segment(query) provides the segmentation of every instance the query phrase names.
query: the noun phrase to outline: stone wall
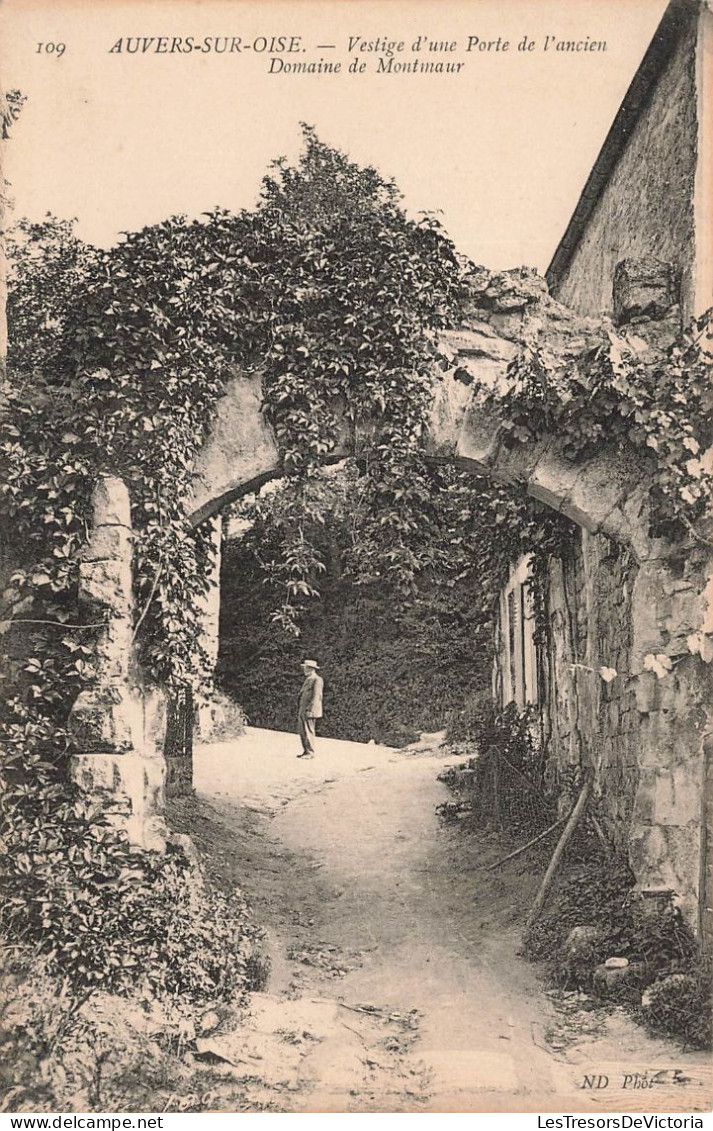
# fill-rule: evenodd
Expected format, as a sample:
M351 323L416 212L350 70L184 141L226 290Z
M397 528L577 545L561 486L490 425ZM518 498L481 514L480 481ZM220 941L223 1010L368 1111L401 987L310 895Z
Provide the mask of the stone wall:
M570 811L586 775L593 779L592 804L608 840L629 860L640 891L672 894L693 928L713 943L713 923L709 909L713 869L707 826L713 705L710 643L704 656L695 650L701 632L712 627L705 594L707 578L711 576L711 556L704 546L672 548L667 556L639 562L630 545L582 529L576 533L564 559L550 561L544 644L538 650L541 729L546 746L548 783L562 815ZM506 648L496 655L497 687L505 686Z
M713 944L708 911L713 893L705 884L710 868L710 847L706 838L706 800L713 729L713 649L710 595L713 584L713 559L709 527L708 541L673 547L668 557L643 564L637 575L632 598L632 683L635 693L639 751L639 779L629 835L629 855L635 874L646 878L648 886L673 889L689 919ZM665 658L666 670L651 668L650 656Z
M564 361L614 331L610 324L577 317L538 289L538 281L522 272L490 279L485 289L475 280L476 305L468 327L446 336L454 355L454 375L441 381L434 404L429 437L432 453L497 480L520 483L530 494L571 519L581 530L570 561L552 565L550 592L552 625L548 658L547 723L550 729L551 766L563 809L569 805L585 767L593 768L596 798L608 836L627 854L641 889L673 891L691 925L703 931L706 904L704 881L713 872L705 825L705 785L713 725L712 671L713 539L676 544L650 537L647 471L635 454L603 444L595 456L571 460L560 437L549 436L513 447L504 437L498 408L470 395L469 380L497 389L504 387L510 351L519 342L553 349ZM636 334L656 353L667 348L679 326L679 309L668 263L631 258L620 268L615 289L617 322L634 321ZM598 668L614 668L618 675L607 685Z
M557 299L580 313L593 316L611 310L612 281L616 263L627 256L656 258L677 264L681 268L683 312L687 318L693 312L695 255L694 196L698 141L696 81L696 21L690 18L686 29L636 121L622 153L601 190L565 269L550 280L552 293Z

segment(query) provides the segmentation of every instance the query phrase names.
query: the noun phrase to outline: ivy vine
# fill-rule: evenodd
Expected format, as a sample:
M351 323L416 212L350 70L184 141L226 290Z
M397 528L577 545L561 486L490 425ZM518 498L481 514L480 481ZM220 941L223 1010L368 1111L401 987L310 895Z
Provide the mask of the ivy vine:
M609 332L601 343L567 365L541 350L523 350L509 368L509 386L504 393L481 389L480 394L485 404L496 407L500 415L502 434L512 447L551 434L562 438L564 454L576 462L604 449L637 454L649 491L652 536L676 539L682 535L704 538L696 525L709 514L713 497L713 358L710 353L711 311L693 322L666 350L652 348L634 334L623 336Z

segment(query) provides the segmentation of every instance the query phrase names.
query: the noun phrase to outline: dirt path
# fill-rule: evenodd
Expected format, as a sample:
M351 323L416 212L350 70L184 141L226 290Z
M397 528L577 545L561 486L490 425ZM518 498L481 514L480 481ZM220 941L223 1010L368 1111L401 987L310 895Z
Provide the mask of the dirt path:
M536 883L524 863L503 875L483 873L482 862L499 851L491 842L465 837L458 828L443 826L434 810L449 794L435 777L448 761L441 752L400 752L375 746L320 739L315 761L298 760L295 736L251 729L240 740L198 748L195 771L199 818L190 829L214 875L235 879L253 902L257 919L267 927L273 969L266 992L254 996L251 1019L231 1057L252 1086L256 1104L270 1103L285 1111L329 1111L664 1110L691 1111L706 1108L707 1060L650 1039L620 1011L607 1015L573 995L559 999L544 992L534 968L517 956L518 924ZM625 1074L660 1072L655 1092L623 1086ZM582 1090L584 1074L610 1078L606 1089ZM674 1068L687 1078L685 1085L671 1083Z

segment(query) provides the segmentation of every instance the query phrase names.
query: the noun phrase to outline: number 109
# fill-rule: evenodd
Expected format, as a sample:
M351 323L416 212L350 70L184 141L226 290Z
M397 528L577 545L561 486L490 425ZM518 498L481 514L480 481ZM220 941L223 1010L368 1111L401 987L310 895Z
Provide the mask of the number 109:
M50 42L44 43L41 42L37 44L37 49L36 53L49 54L54 54L58 56L62 56L66 49L66 44Z

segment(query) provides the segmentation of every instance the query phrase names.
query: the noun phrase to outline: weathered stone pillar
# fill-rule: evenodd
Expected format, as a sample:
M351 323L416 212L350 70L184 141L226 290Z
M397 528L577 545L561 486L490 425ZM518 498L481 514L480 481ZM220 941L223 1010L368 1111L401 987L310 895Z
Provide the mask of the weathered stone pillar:
M164 761L145 740L142 704L131 677L133 617L132 578L132 537L129 493L124 483L116 477L102 476L94 489L92 530L80 564L79 601L93 621L105 622L96 642L96 673L92 684L80 693L70 713L70 730L78 752L71 759L71 776L83 792L99 802L113 824L126 830L131 842L145 848L163 850L166 834L163 818Z
M693 928L709 931L704 908L713 893L705 890L710 869L709 850L706 840L706 793L710 785L708 763L713 732L713 673L710 662L713 649L711 610L707 603L705 581L712 573L713 561L702 547L691 548L682 556L642 563L634 589L632 609L633 638L632 669L640 738L639 774L629 837L629 856L640 888L669 890L675 893L682 909Z
M212 670L214 669L218 659L219 641L220 593L220 579L222 548L222 516L218 514L209 519L211 548L208 579L209 587L204 598L203 626L201 645L209 657Z

